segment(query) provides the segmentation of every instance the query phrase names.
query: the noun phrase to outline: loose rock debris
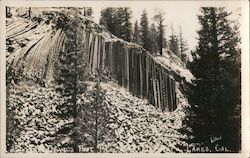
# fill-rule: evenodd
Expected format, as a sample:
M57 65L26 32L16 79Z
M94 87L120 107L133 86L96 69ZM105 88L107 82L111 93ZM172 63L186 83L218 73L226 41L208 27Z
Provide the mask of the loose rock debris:
M114 135L107 141L102 141L98 146L100 152L125 153L135 153L139 152L152 153L183 152L182 147L187 145L185 141L187 136L180 133L178 130L182 128L182 121L185 116L185 107L188 106L184 98L180 101L181 105L173 112L163 112L153 106L145 99L135 97L123 88L113 82L101 83L102 90L106 91L104 103L110 111L109 115L110 119L107 124L107 129ZM73 152L73 150L67 150L63 147L71 142L70 134L70 130L67 133L66 129L74 129L73 128L73 118L64 119L57 117L58 110L56 107L62 103L62 96L52 88L49 88L19 84L10 88L9 97L7 104L8 109L14 117L15 121L20 122L15 130L20 130L19 134L15 135L12 140L14 142L11 148L10 152ZM88 90L83 96L87 94Z

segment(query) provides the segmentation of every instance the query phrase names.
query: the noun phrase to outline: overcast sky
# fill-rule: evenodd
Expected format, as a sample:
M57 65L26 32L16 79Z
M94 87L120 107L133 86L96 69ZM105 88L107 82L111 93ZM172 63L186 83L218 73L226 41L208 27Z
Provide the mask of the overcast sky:
M197 38L198 36L196 32L200 26L198 22L197 14L199 14L199 8L202 6L224 6L233 11L234 10L242 5L242 3L236 3L231 1L227 2L224 1L208 2L205 3L200 1L183 1L185 2L179 1L175 2L171 1L157 1L153 2L147 1L126 1L128 2L120 1L107 1L104 3L96 1L98 2L90 4L84 4L93 8L94 14L94 20L99 23L100 14L101 10L107 7L130 7L132 11L132 23L134 23L136 19L140 23L140 19L143 9L147 9L146 10L148 14L149 23L153 22L152 17L156 14L155 9L159 9L165 12L165 25L167 25L166 32L167 39L171 32L170 29L171 24L174 26L175 33L179 33L180 26L182 27L183 37L187 42L191 50L194 49L197 43Z

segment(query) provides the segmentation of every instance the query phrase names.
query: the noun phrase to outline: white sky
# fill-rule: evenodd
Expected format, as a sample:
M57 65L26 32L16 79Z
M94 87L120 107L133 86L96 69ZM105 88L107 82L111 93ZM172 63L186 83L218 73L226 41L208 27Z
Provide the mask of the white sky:
M225 2L225 1L206 2L196 1L153 1L155 2L149 1L105 1L105 3L100 2L96 1L96 2L91 4L87 3L85 6L93 7L94 15L94 20L99 23L100 14L101 10L107 7L129 7L132 11L132 23L134 23L136 19L140 24L140 19L143 9L147 9L146 10L148 14L149 23L153 22L152 18L155 14L155 9L159 9L165 12L165 25L167 25L166 36L167 38L171 34L170 27L172 23L174 28L175 33L179 34L179 30L180 26L182 27L183 37L187 42L190 50L194 49L197 43L197 38L198 36L196 32L200 26L198 22L197 14L199 14L199 8L202 6L223 6L227 7L232 11L239 7L241 7L243 3L236 2L232 1Z

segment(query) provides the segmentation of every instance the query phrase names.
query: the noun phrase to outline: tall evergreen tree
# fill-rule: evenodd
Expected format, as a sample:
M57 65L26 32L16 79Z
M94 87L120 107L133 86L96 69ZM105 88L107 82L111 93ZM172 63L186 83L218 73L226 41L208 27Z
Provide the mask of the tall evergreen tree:
M165 31L165 27L167 27L163 24L164 22L164 17L165 13L161 11L157 11L159 12L154 16L154 20L158 23L158 37L159 51L160 55L163 55L163 48L166 47Z
M143 44L141 42L140 33L140 29L138 25L138 21L136 20L134 25L133 38L133 42L134 42L140 45Z
M157 11L159 12L154 16L154 20L158 23L158 41L157 39L159 46L159 52L161 56L163 53L163 48L166 47L165 31L165 27L167 26L163 25L164 19L164 17L165 13L161 11Z
M191 104L191 110L193 114L191 118L190 126L192 127L194 138L191 142L197 142L210 147L210 149L214 152L214 147L217 143L221 146L227 147L228 151L220 151L223 152L238 152L240 149L240 112L241 96L240 89L241 91L240 66L240 53L241 51L239 47L240 38L236 27L234 27L232 22L229 18L230 14L223 8L203 7L205 8L201 8L201 14L197 16L202 27L198 32L199 38L198 46L193 56L194 60L190 65L191 71L196 78L189 94L189 100ZM215 142L211 141L215 137L220 139Z
M115 19L115 8L110 7L103 9L101 12L101 17L99 23L105 27L112 33L115 35L117 34Z
M100 24L104 25L111 33L120 38L121 38L126 41L131 41L132 33L132 29L131 16L132 12L129 7L113 8L109 7L101 11L101 15Z
M118 25L116 25L118 30L117 32L117 36L121 38L126 41L131 41L132 31L132 23L129 21L131 21L131 17L132 11L127 7L123 8L118 8L116 15L116 21L119 23L115 23Z
M81 22L78 16L79 10L75 9L71 11L75 17L70 17L63 14L58 19L57 24L62 24L57 26L62 28L66 34L65 47L64 52L61 52L59 56L59 60L55 65L58 71L56 77L56 81L58 84L57 91L59 91L64 97L61 105L57 106L60 111L59 116L63 118L74 118L74 126L78 126L77 125L76 119L78 115L78 104L77 102L79 94L85 92L85 86L84 82L87 76L87 72L86 69L87 65L86 56L86 47L84 44L84 37L83 37L85 29L79 25ZM73 131L71 136L73 140L73 144L71 144L74 148L74 152L78 152L77 143L78 145L77 132Z
M91 151L96 152L102 152L100 145L101 144L105 142L109 141L113 134L111 131L110 127L108 126L107 125L111 119L109 115L110 114L110 110L108 106L108 103L104 101L105 99L105 92L101 87L101 83L104 79L103 72L104 71L98 70L99 75L95 80L96 85L89 91L88 92L81 95L83 100L81 105L78 110L79 114L78 120L77 120L79 124L78 125L75 129L79 134L80 132L78 139L80 143L80 144L84 144L84 148L91 149ZM84 98L88 98L87 99L83 99Z
M174 34L174 30L172 24L171 27L171 35L169 41L169 48L171 51L171 52L180 57L179 48L179 43L177 35Z
M132 39L132 27L131 18L132 12L130 8L126 7L125 10L125 22L124 26L126 31L125 32L126 35L125 38L126 41L131 41Z
M152 53L153 54L157 54L158 49L159 51L159 46L158 42L157 38L158 40L158 35L154 22L152 25L151 23L149 34L150 32L150 45Z
M187 42L183 39L182 30L180 26L179 38L178 42L179 40L179 50L180 56L183 62L186 63L187 63L188 57L187 51L188 49Z
M150 50L150 42L149 35L149 31L148 24L149 26L148 20L148 16L146 10L143 10L143 12L141 16L140 29L141 27L141 38L143 47L147 50Z

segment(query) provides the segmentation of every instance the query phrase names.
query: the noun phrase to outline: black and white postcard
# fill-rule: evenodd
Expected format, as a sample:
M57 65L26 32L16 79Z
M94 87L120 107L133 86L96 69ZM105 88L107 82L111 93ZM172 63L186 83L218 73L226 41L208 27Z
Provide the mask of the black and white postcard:
M249 151L249 1L120 1L1 1L1 8L1 105L1 157L127 157L249 157Z

